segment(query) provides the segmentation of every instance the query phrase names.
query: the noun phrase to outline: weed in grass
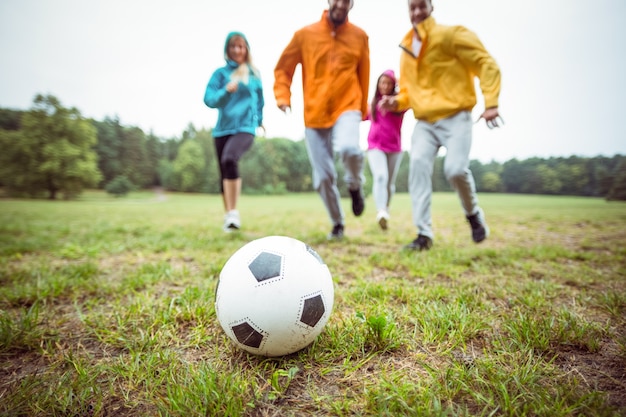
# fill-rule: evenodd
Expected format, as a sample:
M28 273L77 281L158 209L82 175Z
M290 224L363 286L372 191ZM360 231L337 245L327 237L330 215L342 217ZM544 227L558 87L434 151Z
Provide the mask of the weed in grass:
M508 332L509 338L507 343L520 349L531 348L540 353L546 353L560 346L573 346L593 353L599 351L602 338L608 333L597 324L589 323L567 310L562 310L558 312L547 312L543 314L535 314L531 312L525 312L518 310L515 315L503 322L503 328Z
M566 309L562 309L554 314L554 319L551 324L553 344L574 346L585 351L596 353L600 351L602 341L608 334L607 329L602 327L599 323L590 322L586 319Z
M28 309L23 308L12 314L7 311L0 310L0 353L33 351L39 351L42 347L52 343L52 345L57 338L51 330L47 330L41 326L40 315L41 307L40 303L33 303Z
M506 344L515 350L521 350L526 348L530 348L541 353L549 350L551 339L551 323L553 323L553 318L548 316L541 315L537 315L518 309L513 316L504 320L502 326L508 335Z
M299 371L299 367L293 366L286 370L284 369L278 369L272 373L271 379L271 383L272 391L268 395L269 400L275 400L284 394L289 387L291 382Z
M93 369L86 363L73 358L65 364L59 363L51 364L45 371L32 373L18 378L13 385L3 392L3 403L0 407L0 415L13 416L38 416L43 415L58 416L85 416L102 415L104 395L102 389L107 387L100 378L100 374Z
M597 298L598 298L597 303L599 307L605 310L614 318L620 320L626 320L626 316L624 314L626 311L626 293L616 291L610 288L610 290L600 293Z
M141 265L136 272L125 275L120 283L120 288L134 292L140 291L154 284L170 279L173 273L170 262L159 262Z
M343 367L347 371L361 366L361 362L352 362L353 359L362 357L365 353L366 341L361 322L355 317L346 317L338 312L330 319L325 328L313 345L316 348L311 354L310 360L318 363L331 364L338 361L343 363ZM324 374L332 372L333 366L324 367L321 373Z
M366 389L365 394L366 401L365 414L370 415L393 417L398 416L429 416L440 417L467 416L471 415L465 407L455 405L442 399L438 383L433 380L414 378L407 378L406 373L397 371L380 375L376 384Z
M239 372L225 372L215 369L207 363L189 364L174 361L172 366L168 369L167 380L158 396L154 397L156 410L159 415L181 416L244 416L246 410L253 409L256 399L253 383Z
M79 260L85 258L96 258L99 252L100 248L96 247L86 247L74 244L75 243L67 243L57 250L59 258L71 260Z
M422 303L417 303L411 307L412 316L415 323L417 336L422 344L431 344L442 347L447 350L465 346L469 341L489 329L483 318L484 312L480 309L474 309L462 301L454 300L450 301L429 301Z
M610 409L604 406L602 395L586 395L580 388L580 381L571 375L562 375L549 358L529 350L522 350L515 352L503 353L492 358L477 360L474 367L464 370L460 366L451 378L462 382L462 393L474 399L479 407L484 406L492 411L501 410L516 410L513 414L521 416L530 415L560 416L581 415L611 415ZM544 389L537 389L540 385Z
M361 312L357 312L355 317L365 325L365 343L378 351L384 352L396 349L399 345L399 336L395 324L390 316L386 315L367 315Z
M38 301L58 301L62 299L71 299L78 294L96 294L100 285L95 278L99 272L98 266L91 262L80 262L75 264L46 265L39 265L36 270L30 265L23 264L15 266L12 270L10 280L11 285L0 287L0 296L4 302L15 306L30 305Z

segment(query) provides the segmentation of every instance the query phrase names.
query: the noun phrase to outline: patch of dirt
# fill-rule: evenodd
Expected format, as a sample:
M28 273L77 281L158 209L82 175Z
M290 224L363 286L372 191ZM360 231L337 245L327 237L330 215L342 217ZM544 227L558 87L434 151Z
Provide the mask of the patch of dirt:
M555 363L567 374L573 374L585 383L588 389L601 391L606 393L608 397L608 404L621 410L626 416L626 358L619 354L619 348L614 342L606 341L599 352L593 353L572 347L560 350Z

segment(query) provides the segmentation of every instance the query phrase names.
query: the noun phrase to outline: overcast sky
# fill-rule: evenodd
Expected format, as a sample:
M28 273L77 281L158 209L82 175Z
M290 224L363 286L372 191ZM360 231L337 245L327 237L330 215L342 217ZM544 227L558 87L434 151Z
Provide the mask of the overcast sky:
M296 29L319 20L327 0L0 0L0 107L26 110L31 107L35 94L54 94L65 107L76 107L86 117L118 116L123 125L136 126L162 137L179 137L190 122L198 128L214 126L218 113L203 104L204 89L212 72L223 64L223 45L226 34L234 29L244 32L249 38L252 55L263 76L266 106L264 112L267 137L303 138L301 81L298 72L293 87L292 113L284 116L276 107L272 89L274 64ZM472 158L485 161L573 155L586 156L626 154L626 123L622 122L626 82L626 0L597 0L591 3L580 0L434 0L436 20L443 24L461 24L476 32L501 67L503 77L500 110L506 124L501 130L488 130L483 123L475 125ZM387 68L397 70L400 52L397 44L410 27L406 0L356 0L349 20L365 29L370 38L372 82ZM403 125L403 147L407 150L414 121L409 113ZM368 124L363 122L361 141L364 147ZM482 102L473 110L476 117L482 112Z

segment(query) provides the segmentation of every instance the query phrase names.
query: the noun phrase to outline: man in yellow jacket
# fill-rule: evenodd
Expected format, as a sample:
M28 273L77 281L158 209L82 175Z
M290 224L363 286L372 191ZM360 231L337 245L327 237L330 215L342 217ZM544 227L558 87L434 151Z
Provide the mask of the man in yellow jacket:
M301 64L304 100L305 139L313 173L313 185L322 198L333 226L329 239L342 239L344 231L344 215L340 202L340 194L336 184L337 174L334 164L334 151L340 153L345 169L345 178L352 200L352 211L357 216L361 215L364 209L363 185L364 181L363 166L364 155L359 144L359 124L366 117L370 68L368 36L362 29L348 22L348 14L355 0L328 0L329 8L323 12L321 20L298 30L282 53L275 68L274 93L278 107L284 112L291 108L291 90L292 79L297 65Z
M383 98L381 108L389 110L401 110L411 108L417 121L412 137L410 153L409 190L412 200L413 220L417 230L417 237L405 248L418 251L431 249L434 238L431 213L432 177L434 164L439 148L443 145L447 150L444 166L444 174L458 194L467 219L470 225L474 242L478 243L486 239L489 233L483 210L479 207L473 176L469 168L469 156L472 139L472 127L471 112L477 101L474 85L475 76L479 79L486 109L482 114L489 128L498 127L501 122L498 109L498 100L500 89L500 69L474 33L461 26L446 26L438 24L431 15L433 10L432 0L408 0L410 19L413 27L402 40L400 65L399 94Z

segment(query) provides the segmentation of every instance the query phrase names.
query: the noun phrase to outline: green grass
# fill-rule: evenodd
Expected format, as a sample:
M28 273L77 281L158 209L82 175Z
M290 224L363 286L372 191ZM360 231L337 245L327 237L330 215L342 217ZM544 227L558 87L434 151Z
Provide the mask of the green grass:
M223 234L220 196L139 192L117 199L96 191L86 193L77 201L0 200L0 416L584 416L626 416L626 204L588 198L485 194L480 196L492 233L486 242L474 245L455 193L436 193L433 202L435 245L429 252L411 253L400 249L414 237L408 194L399 194L394 198L389 231L378 229L371 197L363 217L352 216L346 199L346 239L342 242L326 242L330 226L319 196L312 194L277 196L241 196L242 233ZM329 266L335 285L335 306L328 324L312 345L295 354L271 359L247 354L234 346L221 330L214 311L214 294L221 267L234 252L252 239L283 233L312 245Z

